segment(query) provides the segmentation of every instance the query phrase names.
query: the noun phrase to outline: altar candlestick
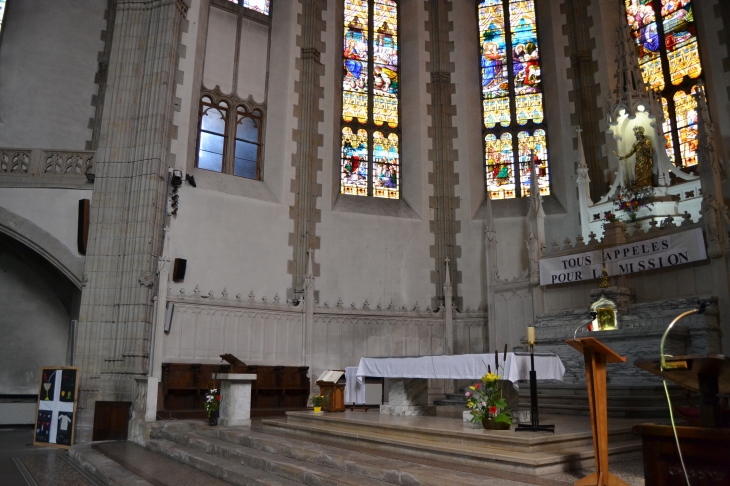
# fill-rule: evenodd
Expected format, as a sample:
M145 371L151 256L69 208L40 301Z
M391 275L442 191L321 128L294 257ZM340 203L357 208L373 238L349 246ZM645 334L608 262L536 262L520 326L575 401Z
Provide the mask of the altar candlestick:
M535 328L533 327L528 327L527 330L527 341L530 345L535 343Z

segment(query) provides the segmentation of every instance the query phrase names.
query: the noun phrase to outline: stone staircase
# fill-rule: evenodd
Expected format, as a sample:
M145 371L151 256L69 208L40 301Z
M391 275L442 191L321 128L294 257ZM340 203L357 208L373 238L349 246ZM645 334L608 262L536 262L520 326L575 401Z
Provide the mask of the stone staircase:
M358 420L354 415L328 414L318 416L304 412L287 413L286 421L262 421L265 430L309 440L354 446L367 450L376 450L385 455L392 454L401 457L412 457L450 464L504 471L529 476L538 476L594 466L594 453L590 429L560 433L516 434L513 430L487 433L480 428L474 429L450 418L428 417L394 417L391 423L376 421L363 415ZM622 424L609 429L609 456L611 461L629 460L640 457L641 445L639 440L633 435L629 424Z
M669 418L669 411L663 385L651 386L630 386L608 385L608 416L614 418ZM586 385L546 384L538 384L538 406L541 414L575 415L586 416L590 415ZM447 394L445 399L433 401L436 406L463 406L466 411L466 398L462 389L458 394ZM684 391L680 387L669 386L673 406L687 405L688 401ZM530 410L530 393L529 384L520 384L519 397L520 410Z
M147 453L146 462L175 461L170 469L186 469L197 474L204 473L213 477L209 480L245 486L289 486L305 484L315 486L372 486L463 485L484 484L485 475L473 474L348 450L338 447L309 442L298 438L287 438L243 427L214 427L188 422L172 421L157 424L150 429L150 437L143 448L127 442L83 444L71 448L70 455L76 463L95 476L104 485L135 486L183 484L187 485L208 484L204 481L190 479L183 482L168 480L163 476L147 477L121 458L116 459L111 449L118 446L133 447ZM508 486L516 483L494 478L489 484ZM130 473L129 469L139 472L140 476Z

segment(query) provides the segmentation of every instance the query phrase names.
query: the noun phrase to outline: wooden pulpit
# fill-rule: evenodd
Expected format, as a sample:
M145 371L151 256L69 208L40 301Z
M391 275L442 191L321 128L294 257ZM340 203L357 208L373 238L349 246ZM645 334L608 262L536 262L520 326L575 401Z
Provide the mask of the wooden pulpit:
M584 355L594 450L596 471L582 479L575 482L575 486L615 486L628 484L608 472L608 435L607 410L606 363L624 363L627 359L619 355L593 337L583 338L566 340L566 343L580 352Z

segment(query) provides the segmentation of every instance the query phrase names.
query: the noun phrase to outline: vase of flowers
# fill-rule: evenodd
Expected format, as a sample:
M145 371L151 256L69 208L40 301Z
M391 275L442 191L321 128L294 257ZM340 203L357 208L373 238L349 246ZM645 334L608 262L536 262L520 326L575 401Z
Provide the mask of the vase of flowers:
M488 366L488 372L481 378L480 382L473 384L465 394L467 398L467 406L471 411L472 418L471 423L481 423L485 429L494 430L509 430L512 424L511 414L507 407L507 403L502 393L503 383L501 375L491 372ZM501 368L497 364L497 371Z
M321 409L324 399L324 397L320 395L317 395L312 397L312 401L314 412L315 413L321 413Z
M204 405L209 421L209 425L216 427L219 415L219 410L221 397L217 389L211 389L209 393L205 397L205 401Z
M653 187L649 186L643 186L639 185L634 180L625 187L619 186L613 200L614 206L628 217L628 221L635 222L641 209L653 206L655 193Z

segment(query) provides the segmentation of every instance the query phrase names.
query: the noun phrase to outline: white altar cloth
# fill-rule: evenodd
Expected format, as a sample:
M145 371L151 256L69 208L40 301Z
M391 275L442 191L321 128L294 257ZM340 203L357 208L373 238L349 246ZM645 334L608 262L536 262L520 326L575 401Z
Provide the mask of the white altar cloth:
M395 357L365 357L361 358L356 374L358 381L363 384L363 377L441 379L479 379L487 373L488 364L494 373L495 357L494 352L489 354L476 354L433 356ZM499 353L499 364L505 368L500 371L504 380L508 380L514 383L519 380L528 380L531 367L529 353L517 353L509 352L503 361L503 353ZM558 356L552 353L534 353L536 375L538 380L562 380L566 369Z
M357 367L345 367L345 374L346 381L345 388L345 399L344 397L345 404L350 404L354 403L359 404L364 404L366 395L366 387L362 380L357 379Z

